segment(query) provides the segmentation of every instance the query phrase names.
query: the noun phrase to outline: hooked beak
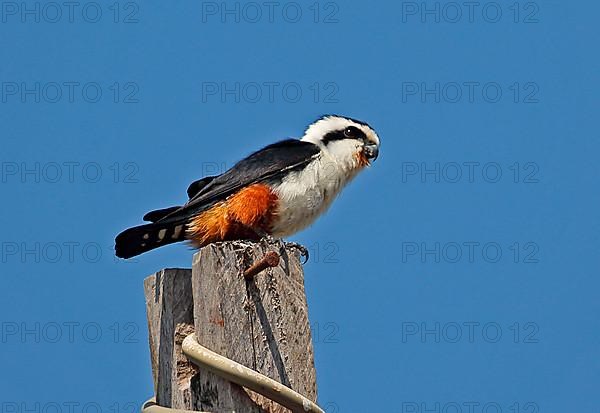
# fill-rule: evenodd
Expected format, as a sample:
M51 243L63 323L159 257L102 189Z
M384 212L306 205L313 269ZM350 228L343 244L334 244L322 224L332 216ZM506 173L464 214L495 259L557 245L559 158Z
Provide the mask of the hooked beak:
M375 161L377 158L379 154L379 146L374 144L370 144L372 145L365 145L363 148L363 152L368 160L371 161Z

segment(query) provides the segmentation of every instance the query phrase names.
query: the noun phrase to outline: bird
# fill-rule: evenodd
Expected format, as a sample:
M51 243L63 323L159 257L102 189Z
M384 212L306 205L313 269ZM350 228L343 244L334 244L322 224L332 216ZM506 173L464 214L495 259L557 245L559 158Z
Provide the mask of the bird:
M263 238L283 239L308 227L327 210L340 192L359 173L376 160L379 154L380 140L374 129L367 123L348 117L336 115L325 115L310 124L301 139L289 138L269 145L244 158L222 174L202 178L192 183L187 190L188 200L184 205L170 207L149 212L142 218L147 224L130 228L118 234L115 240L115 256L126 259L133 257L162 246L187 240L195 249L215 242L241 240L259 240Z

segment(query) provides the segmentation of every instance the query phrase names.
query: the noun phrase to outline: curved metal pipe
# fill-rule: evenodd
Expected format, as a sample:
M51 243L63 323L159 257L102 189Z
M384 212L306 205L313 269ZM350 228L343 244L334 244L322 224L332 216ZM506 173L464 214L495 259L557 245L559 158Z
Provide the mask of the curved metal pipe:
M219 376L262 395L297 413L326 413L321 408L309 399L290 388L270 378L216 353L199 344L193 332L183 340L182 347L183 353L195 364ZM142 406L141 413L202 413L163 407L156 404L155 399L150 399Z

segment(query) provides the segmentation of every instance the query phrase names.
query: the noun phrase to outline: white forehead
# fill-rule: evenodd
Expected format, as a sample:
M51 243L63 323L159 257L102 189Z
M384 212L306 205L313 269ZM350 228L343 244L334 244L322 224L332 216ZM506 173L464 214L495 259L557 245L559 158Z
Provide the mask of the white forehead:
M363 131L369 140L375 144L379 145L379 138L374 130L367 125L359 123L348 118L337 116L327 116L312 124L308 127L302 140L318 144L328 133L344 129L350 126L353 126Z

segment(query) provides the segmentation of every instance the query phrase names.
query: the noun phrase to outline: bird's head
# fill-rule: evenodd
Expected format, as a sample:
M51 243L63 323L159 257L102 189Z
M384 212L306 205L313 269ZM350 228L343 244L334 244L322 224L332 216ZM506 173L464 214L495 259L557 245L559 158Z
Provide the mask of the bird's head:
M346 162L354 161L360 166L367 166L378 157L380 142L379 138L375 131L366 123L355 119L334 115L328 115L319 119L308 127L302 140L310 142L319 146L337 161Z

